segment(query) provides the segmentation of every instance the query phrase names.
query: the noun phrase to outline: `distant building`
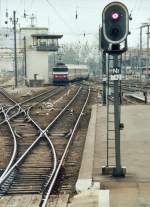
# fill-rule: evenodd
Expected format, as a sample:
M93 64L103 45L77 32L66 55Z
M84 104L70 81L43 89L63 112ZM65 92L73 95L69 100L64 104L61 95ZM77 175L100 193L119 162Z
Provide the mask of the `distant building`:
M8 28L4 27L0 28L0 72L7 75L7 73L10 73L10 71L14 71L14 36L13 29ZM23 67L23 55L19 47L19 31L17 31L17 57L18 73L22 73L19 71L22 71Z
M17 30L17 65L18 81L25 79L27 80L29 84L35 82L35 79L39 80L40 84L49 82L48 73L48 53L51 52L56 52L58 49L58 39L62 37L64 35L49 35L48 32L48 28L31 26L31 27L20 28L20 30ZM14 72L14 33L12 28L8 28L4 27L6 28L0 28L0 72L4 74L10 73L10 71ZM24 37L26 41L26 57L25 54L25 47Z
M13 49L14 47L13 41L14 37L13 29L7 28L8 27L3 27L1 28L0 29L0 49L4 49L5 48L9 49ZM19 37L19 33L17 31L17 37Z
M25 67L24 75L26 75L26 78L30 85L42 84L46 84L49 83L49 79L48 74L49 76L48 69L48 53L51 52L56 52L58 49L58 39L62 38L63 35L49 35L48 32L48 28L36 27L27 27L25 28L21 28L20 31L20 47L24 49L24 39L26 42L26 69Z

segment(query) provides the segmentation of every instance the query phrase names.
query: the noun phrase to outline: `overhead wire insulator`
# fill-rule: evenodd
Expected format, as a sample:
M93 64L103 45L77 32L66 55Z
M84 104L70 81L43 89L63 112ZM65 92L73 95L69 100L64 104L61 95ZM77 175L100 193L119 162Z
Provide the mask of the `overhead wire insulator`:
M24 18L28 17L27 16L25 9L24 12Z
M78 19L78 14L76 9L76 12L75 19Z
M5 17L8 18L9 14L8 16L8 10L6 9Z
M9 14L8 16L8 10L6 8L5 18L6 16L5 24L8 24L8 18Z

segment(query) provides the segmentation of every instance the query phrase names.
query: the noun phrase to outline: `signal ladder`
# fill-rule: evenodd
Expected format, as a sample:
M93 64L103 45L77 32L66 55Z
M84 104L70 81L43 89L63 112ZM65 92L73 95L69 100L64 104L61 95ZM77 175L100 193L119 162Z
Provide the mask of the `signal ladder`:
M113 56L109 55L108 54L107 75L107 167L115 167L116 165L116 159L115 142L115 128L114 111L114 106L113 102L114 96L114 81L112 80L111 79L113 64ZM122 58L121 54L119 57L118 66L120 68L121 68ZM120 99L120 106L121 104L121 81L120 79L119 83Z

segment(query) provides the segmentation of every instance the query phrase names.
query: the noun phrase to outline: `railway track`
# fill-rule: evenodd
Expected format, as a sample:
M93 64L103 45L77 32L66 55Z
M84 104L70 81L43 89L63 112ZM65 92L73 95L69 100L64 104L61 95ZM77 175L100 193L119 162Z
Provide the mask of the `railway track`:
M44 163L50 162L48 156L49 152L49 148L48 144L51 145L47 136L45 141L44 139L43 145L42 143L40 147L38 146L40 145L36 146L35 154L33 148L33 152L31 155L33 158L31 157L28 163L28 158L25 164L17 173L19 176L14 179L14 185L12 185L7 193L10 194L27 193L39 193L41 190L42 182L43 184L46 175L48 174L47 171L50 167L48 164L43 165L45 164ZM18 160L27 149L33 143L35 139L38 135L37 130L38 128L38 132L41 132L41 136L43 136L42 131L39 125L30 117L29 112L28 113L28 118L31 122L24 123L24 119L20 115L19 120L17 116L16 120L14 119L11 125L16 129L17 133L17 135L19 138L17 142L18 144L18 153L17 158L19 158L15 160ZM38 171L36 171L37 167L37 161L36 159L35 159L35 163L33 163L34 157L36 158L37 156L38 155L40 159L38 159L38 161L40 161ZM42 155L46 155L46 151L48 152L46 157ZM31 182L34 187L31 188ZM32 127L33 124L36 128ZM22 185L23 187L21 191L21 189ZM31 164L32 166L32 171L31 168ZM50 97L46 97L46 99L48 98ZM28 183L28 185L25 184ZM56 95L56 90L55 93ZM23 167L23 172L22 170ZM35 181L34 183L32 182ZM46 168L47 165L47 169Z
M56 179L62 166L62 158L66 157L68 149L71 144L71 141L73 137L84 109L87 103L89 92L87 98L85 95L85 91L88 91L80 88L67 105L63 106L58 114L43 131L36 122L34 122L36 127L39 128L39 135L22 155L20 154L18 159L16 159L14 163L2 179L0 179L0 186L5 185L11 173L16 174L11 185L7 191L8 194L21 193L38 193L43 192L42 197L41 206L45 206L44 202L47 203L49 195L52 191L49 191L53 179ZM79 107L81 103L81 98L84 104ZM28 118L31 120L30 114L28 114ZM22 138L19 133L20 139ZM56 151L58 157L56 157ZM66 123L66 125L64 124L61 123ZM59 131L55 129L61 130Z
M54 99L46 99L48 100L41 103L34 107L30 107L29 109L30 115L34 121L44 129L47 125L47 123L50 123L52 121L53 117L57 116L58 112L65 107L66 103L70 100L70 97L74 95L76 91L76 87L72 87L72 89L67 89L60 97L60 94L59 94L52 98Z
M122 80L121 83L121 88L123 92L130 92L132 93L137 92L141 92L148 91L150 88L149 83L147 83L139 81L129 80L131 81L127 80ZM113 84L111 83L110 82L110 87L113 88Z
M2 111L1 107L3 106L5 109L6 110L11 107L15 106L17 102L14 100L9 96L8 95L4 90L3 88L0 88L0 122L4 120L4 113L3 115Z
M5 124L2 129L1 127L0 130L0 141L1 149L0 154L1 158L0 167L0 176L2 177L4 174L4 169L8 170L11 165L14 158L16 154L16 138L13 130L10 124L7 119L7 117L5 111L10 107L15 106L17 102L14 100L1 88L0 91L0 111L0 122L3 122L5 119ZM13 146L12 143L12 139L13 141Z
M5 107L9 107L16 104L16 101L14 100L9 96L8 95L3 88L0 88L0 105L4 105L3 106L5 105Z
M126 95L122 97L122 104L125 105L132 105L141 104L145 104L145 103L144 99L141 99L137 97L135 97L131 95ZM114 97L112 96L107 97L109 98L110 103L113 103L114 101Z
M1 169L6 169L4 170L5 171L1 170L2 177L7 172L9 168L15 160L17 160L34 140L37 135L37 131L36 127L37 127L33 122L29 122L26 118L27 118L25 113L22 113L23 110L20 110L19 113L12 115L14 116L9 117L7 112L10 110L8 110L6 113L3 109L3 114L5 118L5 119L1 124L1 135L0 140L2 144L4 142L3 146L7 151L1 153L7 154L7 159L4 159L2 165L1 164ZM39 101L45 100L52 96L53 96L63 90L52 91L54 90L48 92L51 94L49 96L46 91L44 94L47 97L43 98L43 94L44 93L40 94L39 95L20 104L17 104L14 106L10 108L13 109L17 106L16 105L20 107L20 109L22 109L21 107L24 103L31 102L31 100L38 98L42 99ZM2 185L2 193L6 191L9 186L7 184L6 187ZM11 158L12 153L16 155L16 148L18 149L17 152L17 156L12 156ZM13 145L12 142L12 136L13 134L13 140L18 140L16 144L16 141L13 141ZM13 122L9 120L13 118ZM7 132L11 130L12 133ZM6 141L3 141L7 139L7 143ZM8 131L8 127L9 125L9 129ZM14 150L11 149L13 148ZM14 153L11 152L13 151ZM6 136L7 133L7 137Z
M145 104L144 97L143 99L141 98L136 97L136 96L131 95L127 95L125 96L127 104L129 103L134 104Z
M48 201L48 199L50 195L53 191L56 192L61 188L62 193L71 193L74 188L75 182L72 182L72 178L74 181L75 179L75 174L77 177L76 171L73 172L72 170L73 163L76 168L79 164L75 165L78 164L72 160L70 165L68 165L72 167L68 170L68 172L66 176L70 177L71 181L71 182L69 182L68 178L66 183L63 179L65 175L65 168L64 166L66 157L69 156L69 152L73 154L78 153L79 156L79 151L77 151L77 145L75 149L73 143L75 133L84 110L86 105L89 98L90 91L89 90L88 94L79 95L77 99L80 103L82 96L82 105L79 106L75 101L71 107L71 111L67 111L67 115L66 112L61 118L63 119L63 123L66 123L67 125L65 128L70 129L68 134L65 133L66 139L62 136L62 132L64 132L64 124L62 127L62 122L56 123L55 127L51 130L51 135L52 133L51 139L53 143L57 153L57 157L58 163L54 172L54 173L47 182L47 183L44 190L43 189L42 199L40 205L40 207L45 207ZM76 114L72 115L74 111ZM80 154L82 150L80 147ZM73 147L71 150L69 147ZM67 119L65 122L64 118ZM68 125L68 119L69 120L69 124ZM70 163L69 161L68 159L68 163ZM76 160L75 157L74 160ZM60 131L57 130L59 129Z
M14 101L11 99L14 103L14 105L13 106L8 108L7 113L7 115L11 118L15 117L16 116L22 112L24 112L26 115L25 109L29 109L27 108L31 105L37 104L35 103L45 100L49 97L49 93L50 93L54 92L55 95L55 90L56 91L60 89L57 88L52 89L48 90L36 95L35 96L21 102L18 102ZM10 99L10 98L4 90L3 89L3 94L8 98L6 99Z

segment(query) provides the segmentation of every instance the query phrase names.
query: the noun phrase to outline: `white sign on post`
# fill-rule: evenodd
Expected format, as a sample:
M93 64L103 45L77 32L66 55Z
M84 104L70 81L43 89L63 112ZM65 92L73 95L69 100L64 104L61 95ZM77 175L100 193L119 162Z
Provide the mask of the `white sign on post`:
M119 68L113 68L112 71L112 76L111 74L110 78L112 81L115 80L121 80L122 79Z
M105 76L103 76L103 82L106 82L107 81L107 77Z
M119 74L120 72L118 68L113 68L112 71L113 74Z
M115 75L111 75L110 79L113 81L114 80L122 80L122 78L121 74L113 74Z

